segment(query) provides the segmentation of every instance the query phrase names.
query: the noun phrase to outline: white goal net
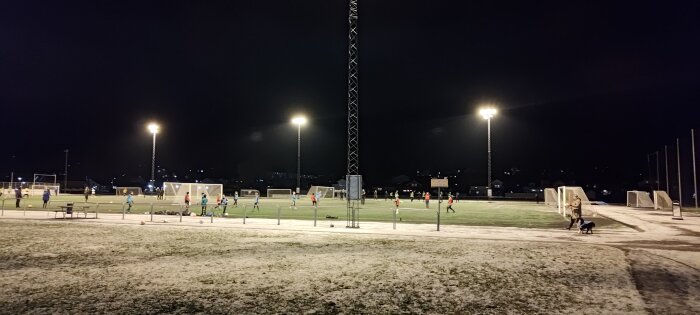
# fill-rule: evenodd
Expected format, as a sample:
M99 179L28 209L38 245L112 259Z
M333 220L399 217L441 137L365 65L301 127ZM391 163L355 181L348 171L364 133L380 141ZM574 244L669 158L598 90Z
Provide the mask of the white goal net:
M267 198L291 198L292 193L292 189L267 189Z
M669 196L666 191L655 191L653 192L654 200L654 209L667 210L672 210L673 206L672 200Z
M650 208L654 207L654 203L652 201L648 192L642 191L627 191L627 206L637 208Z
M326 186L311 186L311 187L306 195L310 197L312 194L316 194L319 198L333 198L334 194L334 187Z
M557 196L557 190L553 188L545 188L544 193L544 201L545 205L555 207L558 205Z
M60 192L60 186L58 185L36 184L33 184L30 189L29 191L29 195L34 196L43 196L44 192L48 189L52 197L53 196L58 196Z
M164 182L162 188L164 192L164 196L168 199L178 202L184 202L184 197L189 191L191 201L201 200L202 194L206 194L209 200L215 200L216 196L223 195L223 184L201 183L188 183L168 182Z
M255 189L241 189L241 193L240 196L243 197L255 197L257 193L258 197L260 195L259 190Z
M115 187L115 194L118 196L123 196L128 195L130 192L134 195L142 195L143 193L141 188L139 187Z

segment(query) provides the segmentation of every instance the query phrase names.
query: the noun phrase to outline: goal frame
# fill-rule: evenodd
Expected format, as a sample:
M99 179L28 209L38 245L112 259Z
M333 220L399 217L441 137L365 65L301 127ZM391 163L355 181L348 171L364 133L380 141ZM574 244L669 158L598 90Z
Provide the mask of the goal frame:
M177 202L184 202L185 194L190 192L190 201L201 200L201 194L205 193L209 200L215 200L216 196L220 195L223 196L223 184L209 183L193 183L171 182L164 182L161 188L164 192L165 199L171 199Z
M260 195L260 191L256 189L241 189L240 192L239 197L255 197L257 192L259 197Z
M288 199L291 198L293 189L272 188L268 188L266 192L267 194L266 193L267 198L273 199L276 198L284 198Z
M143 195L143 191L141 187L131 186L115 186L115 195L118 196L124 196L130 192L135 192L134 195ZM126 194L123 193L126 188Z
M567 212L567 207L573 199L573 195L577 195L581 198L582 213L584 209L583 205L591 206L591 203L582 187L578 186L561 186L557 188L557 205L558 213L562 215L562 216L566 216Z
M638 208L653 208L655 203L651 200L649 192L644 191L639 191L633 190L635 191L627 191L627 207Z
M321 196L319 197L322 199L329 198L333 198L334 194L335 188L331 186L311 186L307 194L309 197L313 194L315 194L320 191L322 192Z
M659 210L673 210L673 201L670 197L666 191L662 191L655 190L654 192L653 190L654 204L654 209Z
M557 189L553 188L545 188L544 191L544 203L546 206L557 207L558 205L558 196Z

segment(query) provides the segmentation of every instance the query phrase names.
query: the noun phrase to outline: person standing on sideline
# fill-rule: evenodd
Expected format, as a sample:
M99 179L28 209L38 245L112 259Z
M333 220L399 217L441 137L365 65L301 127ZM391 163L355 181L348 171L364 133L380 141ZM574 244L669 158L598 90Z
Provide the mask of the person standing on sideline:
M206 213L207 209L208 199L205 193L202 193L201 203L202 209L201 207L201 212L200 216L204 216Z
M22 195L21 188L19 188L15 190L16 198L16 208L20 208L20 202L22 198Z
M378 199L378 194L377 189L374 189L374 198L375 200Z
M42 198L43 202L43 208L47 208L47 205L50 198L50 193L49 189L46 189L43 194Z
M428 192L427 191L424 195L424 197L426 208L429 208L430 197L430 193Z
M228 200L224 194L221 199L221 204L223 207L223 211L222 216L227 216L226 211L228 203Z
M410 197L410 201L413 202L414 198L414 191L411 191L409 197Z
M257 208L259 212L260 208L259 207L259 192L258 194L256 191L255 196L254 202L253 209Z
M366 192L364 188L362 190L361 200L361 204L364 205L365 203L366 196Z
M190 203L191 199L190 194L191 193L187 192L184 198L185 206L186 210L189 210Z
M459 197L460 193L458 192L456 192L455 197L456 201L459 202Z
M86 186L85 185L84 193L85 201L87 202L90 195L90 189Z
M567 228L569 231L575 222L580 221L580 225L581 224L585 223L582 217L582 207L581 200L578 195L574 195L574 199L571 205L570 204L571 211L570 224Z
M296 207L296 202L297 196L295 191L293 191L291 197L291 203L290 208L298 209Z
M398 194L396 194L395 197L394 202L393 200L395 207L395 212L398 216L399 212L400 200Z
M236 190L234 193L234 202L233 206L236 207L238 206L238 193Z
M131 192L129 192L126 199L126 203L128 206L127 212L130 213L131 207L132 209L133 201L133 193Z
M456 211L452 208L453 202L454 202L451 194L449 195L448 196L448 206L446 210L446 214L447 212L448 214L451 209L454 214L455 212Z
M312 194L311 196L312 206L317 206L317 203L316 194Z

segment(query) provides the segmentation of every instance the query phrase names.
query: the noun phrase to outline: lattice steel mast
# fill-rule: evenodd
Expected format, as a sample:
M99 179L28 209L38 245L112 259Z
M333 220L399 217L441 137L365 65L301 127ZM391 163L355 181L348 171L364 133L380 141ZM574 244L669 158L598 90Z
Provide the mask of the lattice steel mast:
M348 117L347 170L347 175L359 175L359 148L358 146L359 142L358 135L359 131L358 120L358 53L357 30L357 21L358 17L357 4L358 0L350 0L349 17L349 41L348 64Z
M348 19L349 25L348 70L348 111L347 142L347 175L359 175L359 128L358 117L359 113L358 76L358 42L357 38L358 34L357 28L358 20L358 0L349 0L349 15ZM347 198L347 227L352 228L359 228L359 207L358 200L351 200L351 198ZM349 182L345 181L349 192Z

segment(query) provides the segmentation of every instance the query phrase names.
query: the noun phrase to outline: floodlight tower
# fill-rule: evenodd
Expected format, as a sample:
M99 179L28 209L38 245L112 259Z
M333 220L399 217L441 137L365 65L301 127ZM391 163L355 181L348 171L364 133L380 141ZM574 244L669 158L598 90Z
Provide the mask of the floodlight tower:
M359 118L358 69L358 31L357 27L358 19L358 0L349 0L349 14L348 18L349 30L348 65L348 106L347 147L347 168L346 187L348 191L347 206L347 227L354 228L359 228L359 205L356 203L360 196L352 193L349 179L354 178L359 180L358 186L361 191L361 177L352 175L359 175Z
M298 127L298 135L297 142L298 146L297 157L297 180L296 193L299 194L300 192L300 151L301 135L300 130L301 132L301 126L305 124L306 124L307 120L305 117L301 116L297 116L292 119L292 123L296 124Z
M497 111L494 107L488 107L482 108L479 112L482 117L487 120L487 125L488 161L488 169L487 192L487 196L490 198L492 194L491 179L492 178L491 173L491 132L490 123L491 119L496 115Z
M151 176L150 183L151 183L149 188L153 191L154 187L155 163L156 135L159 131L159 127L156 123L151 123L148 125L148 129L153 135L152 157L152 163Z

